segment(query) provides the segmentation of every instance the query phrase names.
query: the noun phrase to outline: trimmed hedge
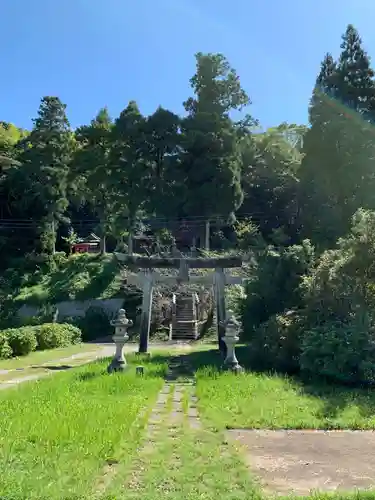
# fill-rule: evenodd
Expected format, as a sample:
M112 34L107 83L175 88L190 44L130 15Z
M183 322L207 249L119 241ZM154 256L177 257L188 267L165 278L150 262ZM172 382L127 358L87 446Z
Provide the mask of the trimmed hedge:
M40 350L50 349L60 347L66 347L70 345L79 343L81 340L81 332L79 328L69 324L63 324L51 323L34 327L37 343L37 349Z
M81 342L81 330L73 325L67 324L47 323L39 326L28 326L19 328L7 329L0 332L0 359L5 359L14 356L20 356L28 354L36 349L41 350L64 347Z
M12 350L12 356L22 356L36 350L37 346L37 341L34 329L33 327L24 327L17 329L9 329L2 332L5 334Z
M6 359L11 357L12 355L12 349L10 346L7 338L3 331L0 331L0 359Z

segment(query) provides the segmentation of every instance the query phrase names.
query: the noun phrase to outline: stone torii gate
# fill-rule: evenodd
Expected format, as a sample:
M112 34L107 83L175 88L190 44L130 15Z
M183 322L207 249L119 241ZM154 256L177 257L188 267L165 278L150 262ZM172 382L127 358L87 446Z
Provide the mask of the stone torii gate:
M115 253L116 259L131 269L142 269L137 274L133 273L127 276L127 283L141 288L143 292L140 335L139 353L147 353L150 330L153 288L159 284L197 284L209 286L213 286L216 306L216 315L220 350L225 351L225 343L221 340L225 333L223 325L226 319L225 298L225 285L242 284L246 278L242 276L235 276L225 273L225 268L237 268L242 267L242 257L202 258L167 258L130 256L126 254ZM166 268L179 269L178 276L164 276L153 269L167 269ZM210 269L214 271L204 276L190 276L189 269Z

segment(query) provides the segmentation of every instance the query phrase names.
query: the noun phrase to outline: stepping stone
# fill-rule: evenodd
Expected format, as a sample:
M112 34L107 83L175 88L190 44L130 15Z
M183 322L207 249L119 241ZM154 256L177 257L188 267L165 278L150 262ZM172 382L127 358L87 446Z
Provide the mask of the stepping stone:
M202 427L201 421L196 418L192 417L188 417L188 421L190 428L195 429L201 429Z
M149 422L149 423L146 430L147 432L147 434L155 433L159 431L159 426L151 422Z
M157 404L165 404L168 400L169 393L163 393L159 395L157 400L156 403Z
M190 407L189 406L188 413L188 417L193 418L198 418L198 412L196 408Z

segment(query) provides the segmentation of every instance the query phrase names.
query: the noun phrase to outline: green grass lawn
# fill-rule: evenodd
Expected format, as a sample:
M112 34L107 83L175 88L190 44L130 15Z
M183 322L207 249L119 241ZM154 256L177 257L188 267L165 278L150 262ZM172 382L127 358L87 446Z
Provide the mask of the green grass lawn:
M92 498L95 477L100 476L107 465L119 461L125 464L131 459L140 441L148 409L153 402L163 382L166 365L151 363L145 359L141 362L146 366L146 375L142 378L136 377L133 365L126 374L106 375L107 361L99 362L37 382L30 383L0 393L0 497L10 499L31 499ZM130 362L139 363L139 358L129 356ZM139 413L146 410L145 416L139 417Z
M114 478L102 499L109 500L194 500L198 499L211 500L217 499L234 500L257 500L262 498L259 489L249 473L248 469L234 445L224 440L222 435L203 429L191 429L187 423L188 402L189 398L186 390L183 395L183 421L172 426L168 418L172 407L173 387L162 418L161 426L155 437L155 442L140 448L136 458L130 463L120 465Z
M233 500L267 500L267 496L261 492L236 444L227 441L222 431L227 427L276 428L375 428L375 398L371 392L329 387L308 387L297 381L283 377L249 372L240 376L219 371L220 357L216 351L200 346L199 350L174 352L172 356L183 355L192 369L197 369L197 384L198 408L204 424L202 429L189 428L187 417L193 386L187 386L182 398L183 424L172 427L168 418L172 409L173 389L169 395L154 443L145 443L145 423L162 385L170 355L167 351L154 353L150 358L127 354L130 367L126 374L106 375L107 359L0 393L0 499L41 499L154 500L212 500L222 498ZM374 498L373 492L355 494L315 495L314 499L354 500ZM135 364L145 365L145 377L135 377Z
M191 354L193 364L202 366L197 370L197 392L199 399L199 408L207 424L219 429L228 428L299 429L375 429L375 394L373 389L356 389L325 385L307 385L296 379L285 377L280 375L262 374L249 371L239 376L219 370L220 358L215 351ZM245 348L239 350L239 358L247 353Z

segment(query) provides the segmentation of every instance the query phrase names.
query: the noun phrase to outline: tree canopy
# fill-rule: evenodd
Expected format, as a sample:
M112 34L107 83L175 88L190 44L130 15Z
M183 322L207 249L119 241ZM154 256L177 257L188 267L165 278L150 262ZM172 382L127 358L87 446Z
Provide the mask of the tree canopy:
M141 230L156 235L165 229L173 237L190 245L205 246L210 239L205 232L210 223L211 244L219 248L236 243L236 220L258 228L265 242L299 243L309 237L318 248L326 249L349 230L353 215L359 208L375 209L374 137L375 91L374 72L358 31L350 24L342 37L340 54L336 61L330 53L325 54L313 88L309 109L309 125L282 123L263 131L251 111L251 89L245 90L236 71L223 54L197 53L195 72L190 81L191 93L184 102L185 114L181 116L161 106L146 117L135 102L131 100L118 117L111 118L106 107L98 111L90 123L71 130L67 116L67 108L58 97L44 96L31 130L25 131L10 123L0 122L0 216L2 227L0 251L5 255L21 255L33 251L54 252L55 248L66 249L67 234L95 231L100 235L104 252L107 238L113 248L128 234L130 246L134 235ZM21 223L26 230L21 234L17 229Z

